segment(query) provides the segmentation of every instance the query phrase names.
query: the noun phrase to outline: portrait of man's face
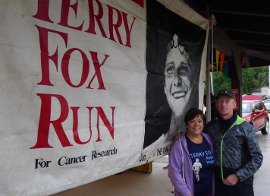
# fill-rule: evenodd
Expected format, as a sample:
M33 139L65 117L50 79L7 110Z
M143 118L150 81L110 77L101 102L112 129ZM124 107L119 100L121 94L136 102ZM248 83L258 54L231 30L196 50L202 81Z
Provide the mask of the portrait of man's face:
M184 47L178 44L178 39L177 35L174 35L174 39L172 45L169 49L166 60L165 65L165 76L164 91L166 95L168 103L173 112L176 117L184 113L184 109L190 98L191 92L190 76L191 76L190 64L188 55L184 49Z
M177 133L185 131L186 129L183 119L185 114L188 109L193 107L197 108L199 105L199 89L200 79L201 59L203 50L205 43L206 31L198 26L190 22L168 9L157 1L153 0L147 0L147 33L146 56L146 68L147 72L146 87L146 107L145 124L144 149L149 146L149 148L156 148L156 145L163 146L167 142L171 141Z

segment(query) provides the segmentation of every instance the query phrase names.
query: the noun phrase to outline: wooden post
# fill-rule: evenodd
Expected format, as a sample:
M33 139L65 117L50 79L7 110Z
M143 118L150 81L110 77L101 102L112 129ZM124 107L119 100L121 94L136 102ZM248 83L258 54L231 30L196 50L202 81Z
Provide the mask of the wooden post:
M132 168L131 170L145 173L152 173L152 162L148 163L147 163L143 165Z
M233 89L238 89L239 95L239 100L236 101L240 104L239 105L238 115L242 116L242 67L241 54L238 48L234 48L233 51L233 56L234 66L232 66L231 73L231 85Z

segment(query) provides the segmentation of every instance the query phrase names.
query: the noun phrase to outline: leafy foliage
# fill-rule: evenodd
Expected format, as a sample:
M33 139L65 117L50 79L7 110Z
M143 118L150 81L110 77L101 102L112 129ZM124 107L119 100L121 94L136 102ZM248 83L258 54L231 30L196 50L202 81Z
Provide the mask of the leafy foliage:
M227 89L231 88L231 82L230 78L223 76L225 75L221 72L213 72L214 93L214 95L218 95L217 94L220 90Z
M263 67L246 68L242 69L242 78L243 94L254 92L263 87L268 86L269 81L268 77L269 75L269 71L268 66L261 66ZM214 92L215 96L220 90L231 88L231 79L227 77L226 78L222 72L214 72L213 74Z
M257 90L263 87L268 86L268 73L269 71L267 66L262 66L264 67L246 68L242 69L242 78L243 92L244 94L259 91Z

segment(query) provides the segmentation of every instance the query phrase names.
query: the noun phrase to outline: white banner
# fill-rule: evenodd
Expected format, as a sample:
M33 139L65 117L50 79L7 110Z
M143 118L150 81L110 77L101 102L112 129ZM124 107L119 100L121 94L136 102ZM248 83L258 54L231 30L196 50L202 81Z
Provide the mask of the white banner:
M196 24L189 22L157 1L129 0L114 1L110 0L57 0L0 0L0 78L1 82L0 93L0 121L1 165L0 189L2 195L48 195L99 179L151 161L168 153L171 137L183 130L180 125L185 111L191 107L199 107L199 98L203 92L198 87L203 78L202 71L205 65L205 42L207 25ZM178 86L174 92L170 91L170 78L177 74ZM174 47L179 51L174 54ZM161 14L166 17L162 19Z

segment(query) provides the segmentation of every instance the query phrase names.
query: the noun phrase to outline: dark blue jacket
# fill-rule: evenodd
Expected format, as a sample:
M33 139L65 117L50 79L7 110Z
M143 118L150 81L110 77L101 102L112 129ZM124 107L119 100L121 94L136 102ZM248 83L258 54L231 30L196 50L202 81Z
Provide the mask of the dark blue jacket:
M205 128L205 132L209 134L213 142L215 162L216 166L220 169L220 173L214 175L216 176L220 176L222 181L226 178L226 172L229 170L236 174L241 182L242 182L251 177L252 177L262 164L263 156L255 135L255 131L252 125L248 123L241 117L237 116L236 120L228 130L225 130L225 134L223 134L219 127L219 120L215 119L208 123Z

